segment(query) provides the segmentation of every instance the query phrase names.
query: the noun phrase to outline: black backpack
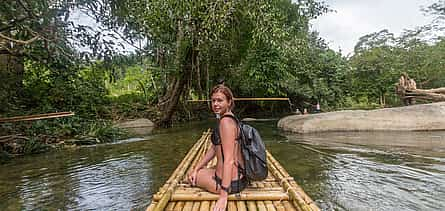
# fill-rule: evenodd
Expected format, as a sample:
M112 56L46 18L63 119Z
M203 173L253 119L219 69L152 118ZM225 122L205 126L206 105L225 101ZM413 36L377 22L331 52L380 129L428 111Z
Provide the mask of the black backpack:
M265 146L258 131L253 127L240 121L235 117L231 115L222 115L221 119L225 117L230 117L236 121L240 129L240 142L242 153L244 160L244 173L249 181L260 181L265 179L268 175L268 171Z

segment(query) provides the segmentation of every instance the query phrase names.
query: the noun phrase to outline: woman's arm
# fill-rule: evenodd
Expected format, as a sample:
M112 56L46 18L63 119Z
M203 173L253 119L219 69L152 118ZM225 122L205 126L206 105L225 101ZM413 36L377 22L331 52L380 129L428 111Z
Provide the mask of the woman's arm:
M210 149L206 152L205 156L198 163L194 169L194 171L197 171L204 167L211 159L213 159L216 154L215 152L215 148L213 144L212 144Z
M206 153L203 159L200 160L194 169L190 172L189 173L189 181L192 186L196 185L196 179L198 171L202 168L212 159L213 159L216 153L215 150L215 148L212 144L212 146Z

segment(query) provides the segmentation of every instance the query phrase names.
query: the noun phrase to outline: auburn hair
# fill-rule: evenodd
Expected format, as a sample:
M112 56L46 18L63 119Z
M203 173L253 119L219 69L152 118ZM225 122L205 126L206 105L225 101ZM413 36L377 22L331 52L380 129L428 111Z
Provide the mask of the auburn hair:
M211 93L210 92L210 97L212 97L214 93L220 92L225 95L228 101L230 101L230 110L234 110L233 109L235 106L234 97L232 92L230 88L222 84L220 84L213 87Z

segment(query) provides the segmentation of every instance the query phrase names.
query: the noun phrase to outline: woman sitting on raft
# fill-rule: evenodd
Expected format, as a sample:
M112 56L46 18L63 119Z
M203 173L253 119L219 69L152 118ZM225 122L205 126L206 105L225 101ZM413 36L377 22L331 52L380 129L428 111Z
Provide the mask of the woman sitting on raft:
M247 181L243 174L243 159L238 141L240 132L237 123L231 110L234 108L234 98L230 89L223 85L217 85L212 89L211 98L212 111L219 117L219 123L218 127L214 129L212 136L212 146L207 152L203 158L189 174L189 181L191 185L200 187L210 192L219 194L219 198L213 210L216 211L222 211L226 210L228 194L241 192L247 185ZM213 159L216 155L217 159L216 168L204 168L209 161Z

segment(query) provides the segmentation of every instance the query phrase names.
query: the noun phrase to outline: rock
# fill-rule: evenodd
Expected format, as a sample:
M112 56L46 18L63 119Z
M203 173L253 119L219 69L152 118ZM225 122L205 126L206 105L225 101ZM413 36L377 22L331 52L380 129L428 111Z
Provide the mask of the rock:
M151 134L155 125L153 122L147 119L135 119L137 120L128 121L116 124L115 126L126 130L131 134L136 135L146 135Z
M332 131L418 131L441 130L445 130L445 101L439 103L435 103L402 107L379 109L367 111L363 110L348 110L325 113L305 115L293 115L282 118L278 123L278 127L285 131L300 133L325 132Z
M126 128L124 129L130 128L134 128L149 127L153 127L156 125L153 122L147 119L135 119L137 120L128 121L119 123L115 125L116 127L121 128Z
M278 119L263 119L249 118L244 118L240 121L246 122L250 122L255 121L259 122L266 121L274 121Z

